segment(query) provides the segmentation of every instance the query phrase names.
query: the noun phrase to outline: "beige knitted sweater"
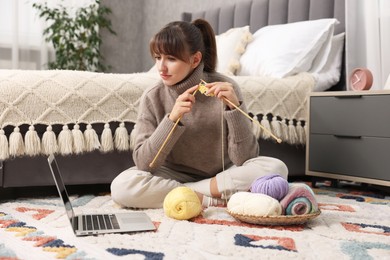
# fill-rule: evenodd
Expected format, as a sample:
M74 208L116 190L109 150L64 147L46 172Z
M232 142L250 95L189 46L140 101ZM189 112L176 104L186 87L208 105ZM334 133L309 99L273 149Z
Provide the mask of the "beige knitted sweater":
M222 170L222 146L223 150L225 167L233 164L241 165L247 160L259 155L259 146L251 127L251 121L237 110L227 110L220 100L214 97L210 97L197 93L195 97L196 101L191 112L184 115L180 122L175 129L155 163L154 170L163 165L177 171L196 176L201 178L214 176ZM207 73L203 71L203 63L188 78L174 86L166 86L161 82L145 91L141 99L137 121L137 133L133 155L133 158L138 169L153 172L149 165L162 145L175 123L168 118L178 96L191 87L199 84L201 78L207 82L227 81L232 83L238 97L242 102L242 94L236 83L229 78L218 73ZM241 109L246 110L245 105L241 102ZM223 130L221 116L223 112Z

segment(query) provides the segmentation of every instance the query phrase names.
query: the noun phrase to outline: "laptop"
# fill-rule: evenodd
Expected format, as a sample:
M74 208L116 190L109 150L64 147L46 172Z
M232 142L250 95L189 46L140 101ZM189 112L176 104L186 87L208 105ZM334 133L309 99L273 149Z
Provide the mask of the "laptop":
M73 230L76 236L82 236L103 234L112 233L121 233L145 231L151 231L156 229L153 223L149 217L145 212L138 212L136 211L120 213L85 214L75 215L69 196L63 181L55 156L53 154L48 156L48 161L56 186L65 208L65 210L71 224Z

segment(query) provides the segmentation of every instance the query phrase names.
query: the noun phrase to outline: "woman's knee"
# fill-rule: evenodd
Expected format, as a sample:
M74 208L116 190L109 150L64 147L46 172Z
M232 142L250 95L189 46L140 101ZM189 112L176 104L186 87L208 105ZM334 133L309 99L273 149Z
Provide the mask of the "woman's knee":
M288 168L286 164L282 161L279 159L273 157L261 156L256 158L251 159L244 163L244 165L253 164L256 168L261 169L261 171L265 174L278 174L282 176L283 178L287 179L288 175Z
M121 179L119 174L112 182L110 187L111 193L111 197L113 200L113 201L122 206L130 206L128 205L129 201L127 199L128 196L124 186L126 185Z
M128 170L123 172L116 177L112 182L110 187L111 191L111 197L113 201L122 206L129 207L137 207L140 200L140 196L139 191L135 186L139 186L143 181L139 180L139 175L136 171Z
M281 175L283 178L287 180L288 176L288 168L286 164L281 160L276 158L273 158L273 163L271 167L273 168L273 173Z

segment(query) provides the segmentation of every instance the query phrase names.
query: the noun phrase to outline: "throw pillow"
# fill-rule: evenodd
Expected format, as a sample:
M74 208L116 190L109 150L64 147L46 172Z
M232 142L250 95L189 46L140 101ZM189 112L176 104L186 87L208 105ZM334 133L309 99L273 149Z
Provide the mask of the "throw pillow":
M240 66L239 60L242 54L243 54L248 43L251 39L252 35L249 30L249 26L245 26L243 27L230 29L224 33L216 36L217 54L218 56L217 71L229 75L235 75Z

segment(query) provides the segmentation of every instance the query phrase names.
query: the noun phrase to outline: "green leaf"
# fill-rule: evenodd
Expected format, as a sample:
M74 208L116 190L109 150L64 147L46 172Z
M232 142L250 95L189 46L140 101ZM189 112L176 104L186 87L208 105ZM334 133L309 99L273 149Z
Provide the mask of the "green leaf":
M61 4L57 7L49 8L47 4L32 3L32 7L36 9L41 19L45 19L49 25L44 29L43 34L45 37L45 41L52 43L55 49L55 61L48 63L48 69L70 69L100 71L105 71L111 67L101 63L104 59L99 50L102 40L98 30L107 29L111 34L116 35L116 32L112 29L112 25L108 16L112 13L111 9L102 5L100 0L96 0L87 7L82 7L75 10L76 16L71 18L71 10L66 8Z

